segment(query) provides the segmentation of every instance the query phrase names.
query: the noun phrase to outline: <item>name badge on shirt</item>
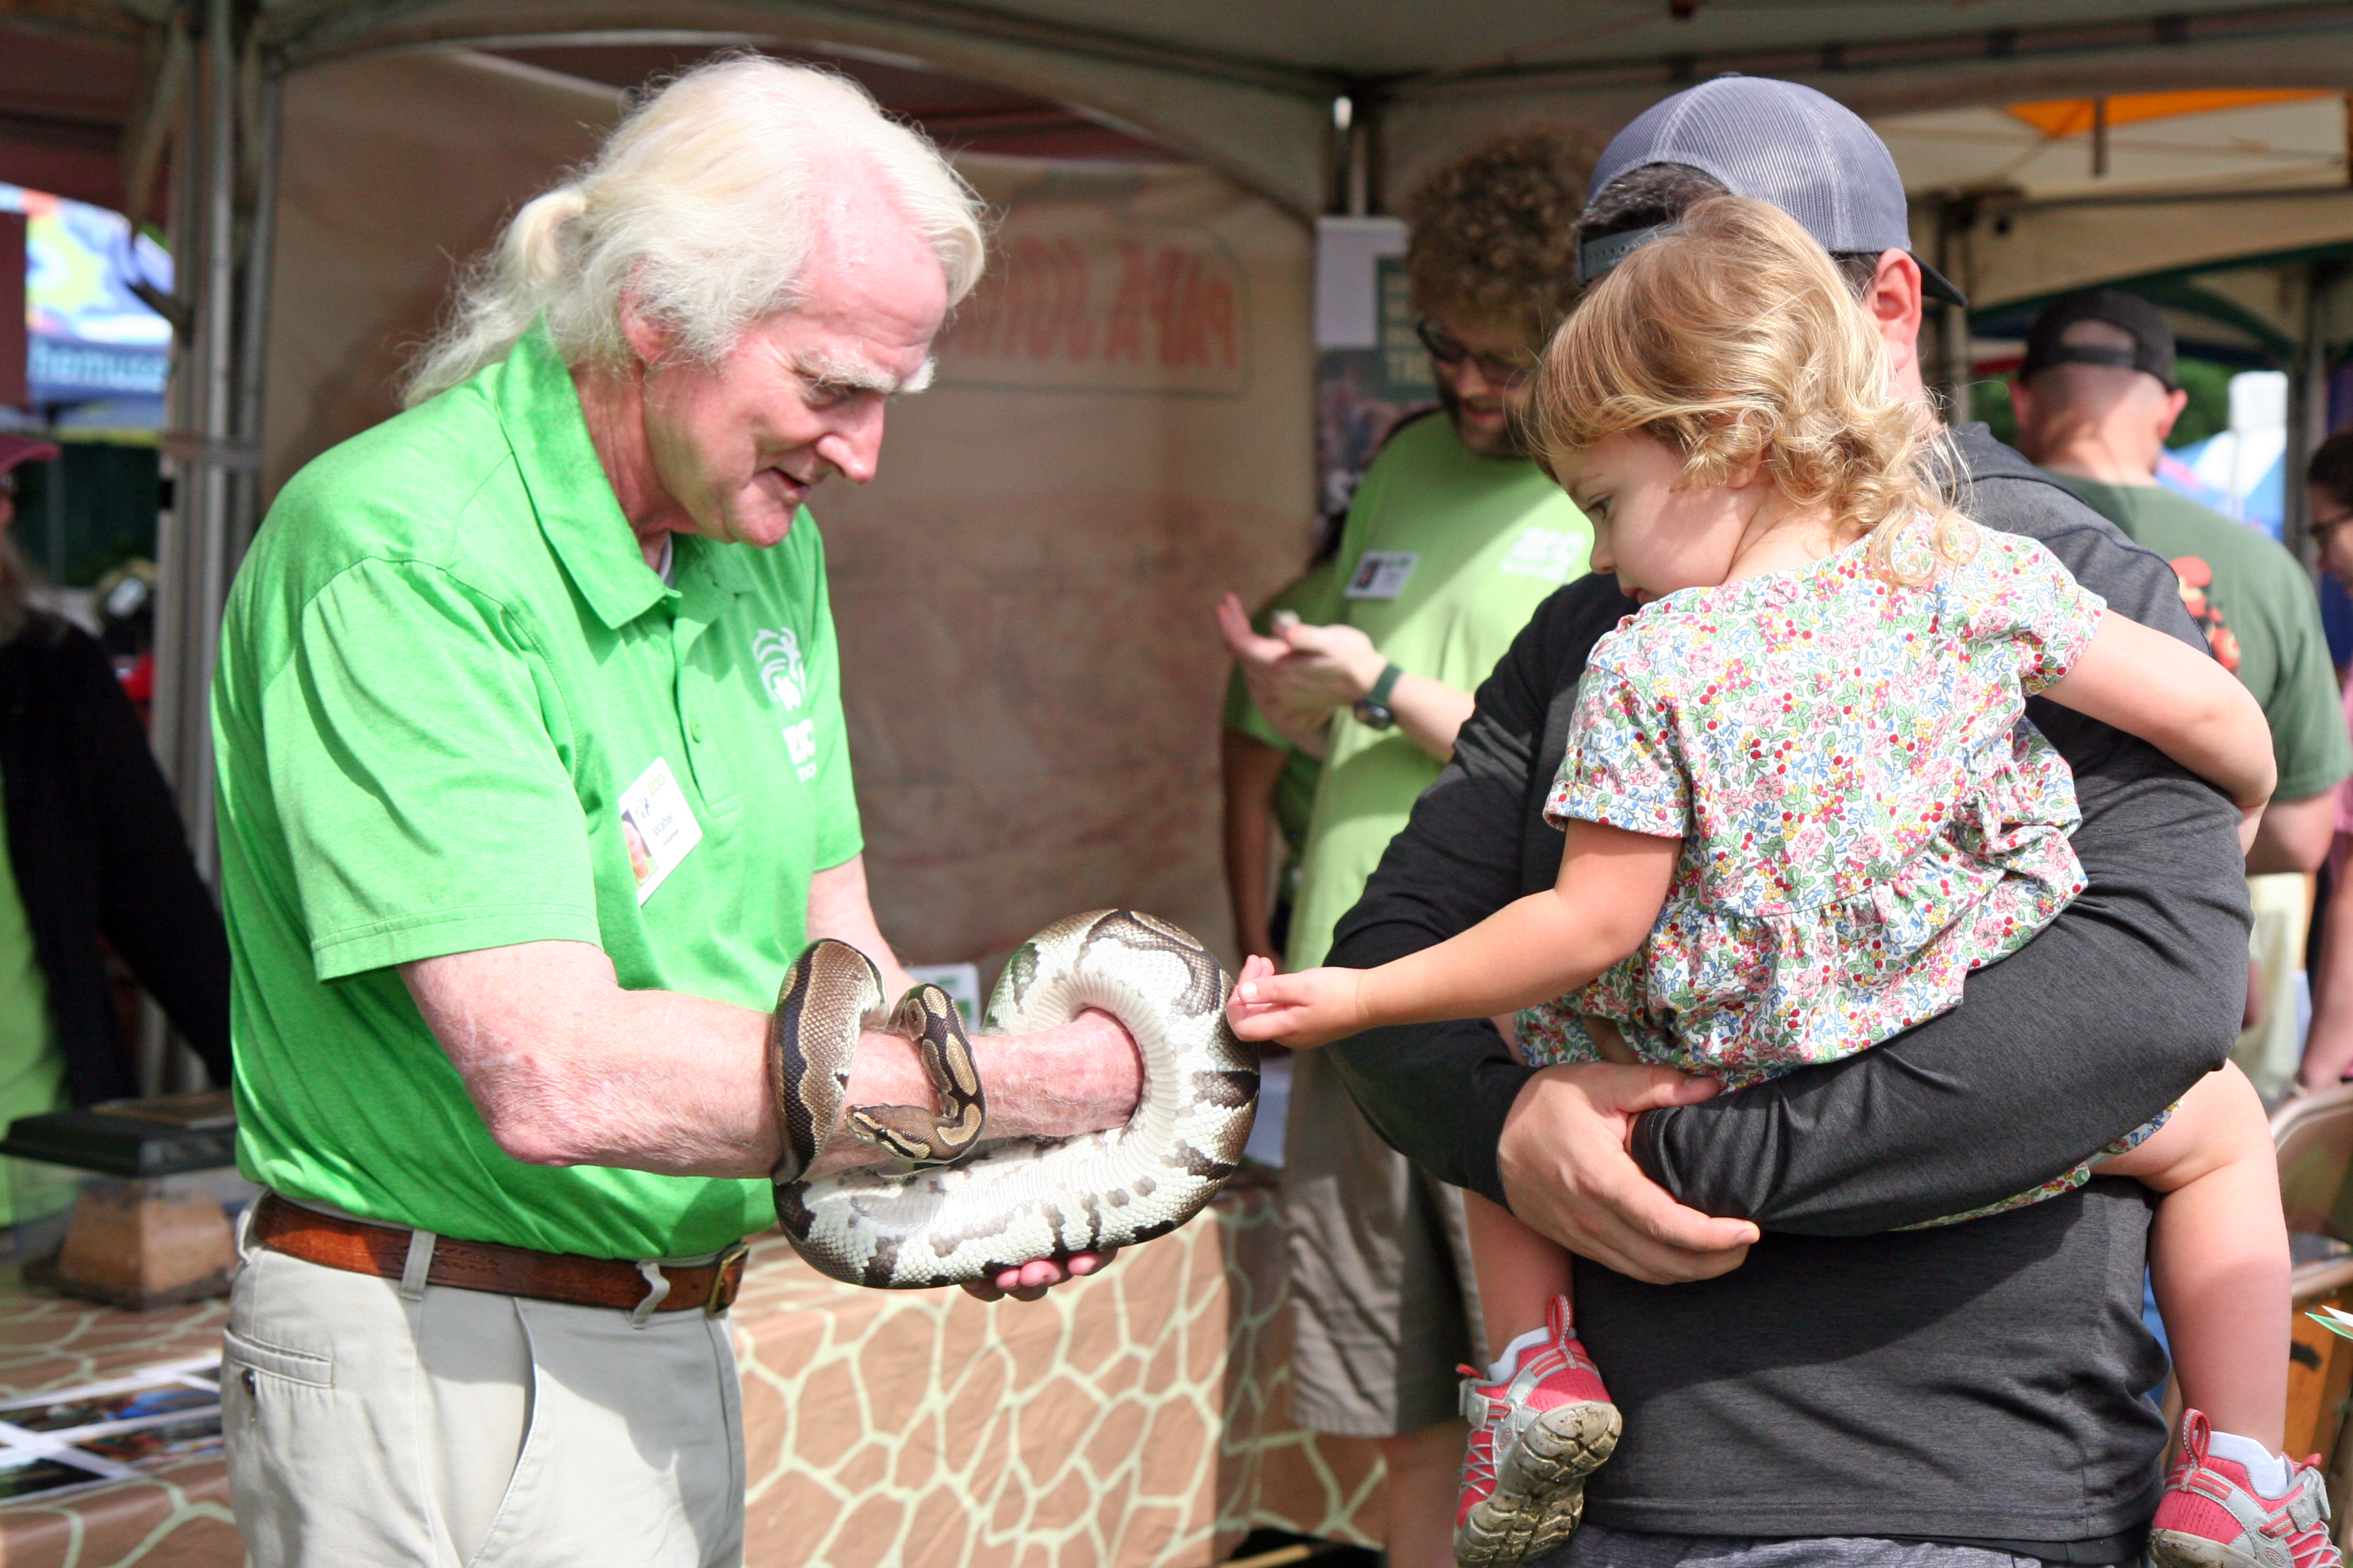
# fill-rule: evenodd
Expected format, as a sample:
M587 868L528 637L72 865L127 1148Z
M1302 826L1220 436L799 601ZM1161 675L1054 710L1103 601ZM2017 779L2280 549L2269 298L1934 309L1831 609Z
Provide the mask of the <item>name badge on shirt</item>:
M666 759L659 757L621 795L618 813L637 885L637 900L642 906L671 871L703 838L702 830Z
M1418 563L1419 552L1403 551L1366 551L1359 559L1358 565L1344 590L1344 597L1354 600L1393 600L1398 596Z

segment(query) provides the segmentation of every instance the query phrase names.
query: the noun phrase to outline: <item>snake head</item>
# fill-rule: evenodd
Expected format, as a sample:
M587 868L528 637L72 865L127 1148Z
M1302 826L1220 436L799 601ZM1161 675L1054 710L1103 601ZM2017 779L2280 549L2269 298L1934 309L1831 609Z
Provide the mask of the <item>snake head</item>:
M979 1140L986 1121L982 1106L967 1101L955 1118L927 1109L905 1106L849 1107L846 1116L852 1129L870 1142L910 1163L918 1171L952 1164L970 1153Z

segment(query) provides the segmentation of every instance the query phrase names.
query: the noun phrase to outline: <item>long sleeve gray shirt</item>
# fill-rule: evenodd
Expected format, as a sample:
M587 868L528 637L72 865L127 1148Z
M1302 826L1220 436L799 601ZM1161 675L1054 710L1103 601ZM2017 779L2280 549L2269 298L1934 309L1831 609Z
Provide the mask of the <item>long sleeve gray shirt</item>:
M1626 1417L1626 1439L1589 1488L1591 1518L1612 1528L1699 1535L1902 1537L2020 1544L2052 1560L2116 1562L2154 1508L2164 1432L2143 1392L2163 1376L2164 1359L2138 1319L2150 1194L2122 1179L1970 1224L1888 1234L2034 1187L2146 1121L2226 1058L2242 1005L2248 913L2234 809L2221 795L2133 738L2036 699L2028 710L2073 767L2084 820L2073 841L2091 879L2087 891L2021 952L1969 977L1961 1007L1856 1057L1641 1120L1635 1158L1668 1192L1703 1211L1754 1218L1767 1232L1742 1268L1706 1283L1655 1288L1577 1259L1577 1322ZM1541 805L1562 757L1577 680L1594 641L1636 606L1595 575L1548 599L1483 686L1450 762L1337 931L1330 963L1367 966L1434 944L1556 878L1563 835L1544 823ZM1531 1072L1483 1020L1375 1030L1331 1049L1344 1079L1383 1138L1440 1178L1502 1200L1496 1154L1506 1112ZM1982 523L2040 540L2116 610L2202 648L2169 568L1975 425L1955 437L1970 480L1961 506Z

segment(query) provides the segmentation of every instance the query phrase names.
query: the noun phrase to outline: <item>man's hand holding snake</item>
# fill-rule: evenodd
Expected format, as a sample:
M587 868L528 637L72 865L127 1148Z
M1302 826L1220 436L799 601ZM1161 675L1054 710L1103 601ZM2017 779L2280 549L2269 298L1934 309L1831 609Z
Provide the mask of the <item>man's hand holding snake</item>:
M1066 1025L1024 1036L976 1036L970 1043L989 1108L993 1135L1061 1137L1123 1125L1133 1115L1143 1088L1142 1063L1133 1038L1110 1014L1090 1008ZM849 1126L846 1105L926 1103L933 1091L913 1040L902 1034L871 1031L862 1037L844 1109L812 1176L883 1162L885 1153ZM1039 1300L1050 1287L1101 1271L1117 1254L1108 1251L1075 1255L1067 1260L1039 1259L961 1288L980 1300Z

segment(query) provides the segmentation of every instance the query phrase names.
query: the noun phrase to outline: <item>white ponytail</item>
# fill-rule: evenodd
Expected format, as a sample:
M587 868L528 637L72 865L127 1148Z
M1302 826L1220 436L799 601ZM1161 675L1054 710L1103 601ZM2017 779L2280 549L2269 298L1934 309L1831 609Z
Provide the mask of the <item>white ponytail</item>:
M568 365L622 362L628 352L618 321L625 289L644 314L670 327L688 353L715 363L754 321L797 302L795 288L813 241L818 176L843 153L871 170L940 259L952 305L977 284L985 259L979 199L922 134L885 118L860 85L837 74L739 55L687 72L631 112L585 170L520 208L492 249L468 271L448 326L418 354L403 391L410 405L459 384L504 356L543 312L557 352Z

